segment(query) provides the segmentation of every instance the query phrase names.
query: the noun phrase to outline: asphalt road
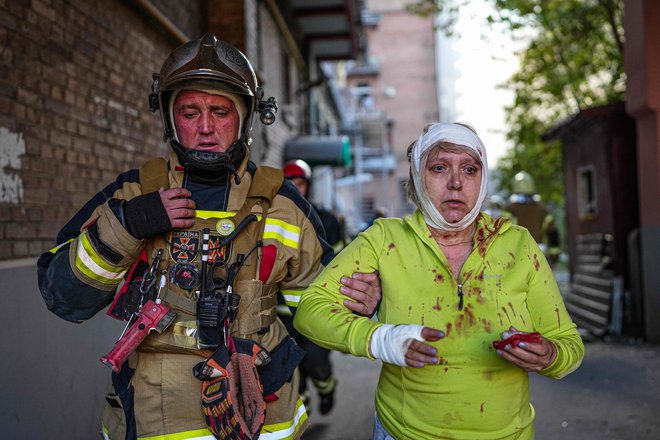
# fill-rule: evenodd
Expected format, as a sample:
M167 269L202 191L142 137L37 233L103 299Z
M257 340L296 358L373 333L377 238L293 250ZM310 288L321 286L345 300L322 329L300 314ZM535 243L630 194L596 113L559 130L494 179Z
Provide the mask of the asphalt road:
M598 341L586 343L586 355L582 365L576 372L559 381L549 379L535 374L531 375L531 398L537 414L536 423L536 439L543 440L567 439L592 440L631 440L660 438L660 346L656 345ZM311 427L304 436L303 440L371 440L374 409L373 398L381 363L333 352L332 357L339 380L336 407L328 416L322 416L318 413L316 400L312 397Z

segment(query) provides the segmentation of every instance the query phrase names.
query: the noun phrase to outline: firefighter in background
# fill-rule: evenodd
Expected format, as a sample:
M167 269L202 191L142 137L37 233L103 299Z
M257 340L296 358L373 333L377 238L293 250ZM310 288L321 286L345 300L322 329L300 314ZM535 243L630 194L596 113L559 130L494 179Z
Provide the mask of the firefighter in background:
M537 194L534 181L531 175L525 171L521 171L515 175L512 187L512 192L506 209L513 217L514 222L528 229L530 233L540 246L544 252L551 266L553 266L558 260L560 252L560 247L559 232L552 215L541 201L541 197Z
M303 196L309 200L312 173L309 165L304 160L294 160L286 163L283 169L285 179L290 180L298 189ZM326 233L326 241L334 248L335 252L340 251L345 245L344 230L338 218L331 212L319 206L312 203L313 206L320 218Z
M308 409L309 393L307 385L308 377L317 389L319 397L319 412L324 415L330 412L334 405L334 396L337 382L333 374L330 356L330 350L318 346L302 335L293 326L293 317L288 308L280 301L278 308L278 315L298 344L307 352L300 365L301 377L299 390L305 404ZM312 173L309 165L302 160L294 160L286 163L283 168L284 178L292 182L298 189L304 198L308 199L310 190ZM338 251L344 246L343 234L338 219L330 212L317 206L313 205L320 218L326 233L326 241Z

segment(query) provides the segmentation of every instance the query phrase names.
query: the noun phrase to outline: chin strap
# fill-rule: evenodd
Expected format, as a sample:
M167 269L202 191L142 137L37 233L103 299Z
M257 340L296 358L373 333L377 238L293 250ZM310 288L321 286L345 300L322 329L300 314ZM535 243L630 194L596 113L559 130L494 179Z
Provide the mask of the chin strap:
M188 171L193 180L195 180L207 183L212 183L224 178L227 173L233 175L236 185L240 184L241 179L238 174L237 169L243 161L245 157L247 149L247 143L245 138L241 138L233 142L226 152L209 152L186 148L181 143L174 139L170 139L170 145L176 154L182 164Z

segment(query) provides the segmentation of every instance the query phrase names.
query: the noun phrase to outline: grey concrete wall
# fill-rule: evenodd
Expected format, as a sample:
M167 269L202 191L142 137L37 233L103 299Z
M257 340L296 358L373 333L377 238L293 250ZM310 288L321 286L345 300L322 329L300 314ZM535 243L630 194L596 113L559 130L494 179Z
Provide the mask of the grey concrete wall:
M0 263L0 373L0 425L3 439L90 439L99 438L101 416L106 394L109 388L111 371L97 359L111 349L122 328L121 323L109 317L102 312L85 323L75 324L62 320L47 310L37 287L36 260L23 260L11 263Z

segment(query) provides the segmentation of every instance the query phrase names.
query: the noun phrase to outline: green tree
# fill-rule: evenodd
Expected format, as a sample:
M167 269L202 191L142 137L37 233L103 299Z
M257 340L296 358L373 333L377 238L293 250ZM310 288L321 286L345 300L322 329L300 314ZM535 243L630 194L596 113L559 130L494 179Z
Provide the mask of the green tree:
M500 162L504 188L508 189L514 173L525 169L535 178L540 195L556 207L563 206L563 183L560 145L542 140L543 133L583 109L625 99L625 75L623 63L623 0L487 0L494 6L495 14L488 18L489 23L504 23L515 38L525 38L529 43L520 54L520 70L502 87L513 89L515 96L514 102L507 110L507 135L514 146ZM445 10L451 17L466 0L423 0L410 3L408 10L413 13L432 14ZM451 27L455 17L445 25Z

